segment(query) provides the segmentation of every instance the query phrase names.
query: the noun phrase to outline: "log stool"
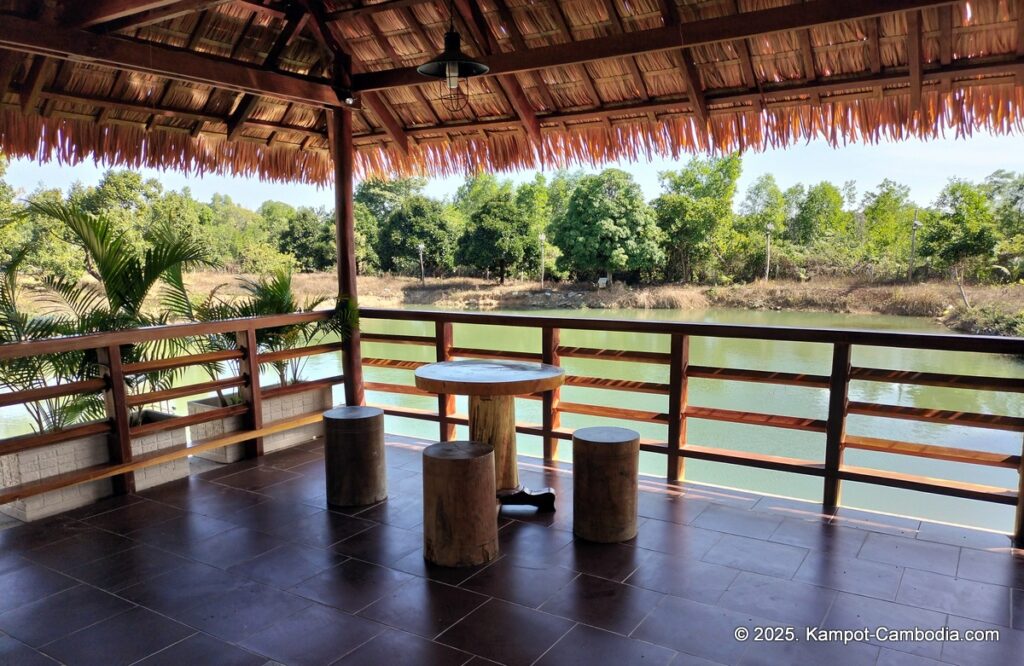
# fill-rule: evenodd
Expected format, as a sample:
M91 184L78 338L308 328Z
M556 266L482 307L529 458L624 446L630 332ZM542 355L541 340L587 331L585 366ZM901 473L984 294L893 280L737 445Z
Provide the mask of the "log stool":
M573 511L574 533L579 537L592 542L611 543L632 539L637 533L638 474L639 458L639 433L629 429L616 427L591 427L575 430L573 437Z
M325 458L327 501L329 505L340 507L371 505L387 498L383 410L375 407L346 406L332 409L324 413L325 437Z
M492 447L477 442L462 441L434 444L424 449L423 464L424 557L427 561L441 566L454 567L476 566L490 561L498 555L497 519L494 456Z

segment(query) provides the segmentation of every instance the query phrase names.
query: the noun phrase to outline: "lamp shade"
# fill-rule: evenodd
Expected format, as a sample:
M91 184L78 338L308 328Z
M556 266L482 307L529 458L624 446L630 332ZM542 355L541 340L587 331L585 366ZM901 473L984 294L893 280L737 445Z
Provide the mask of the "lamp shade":
M449 70L449 65L453 65L459 78L467 78L486 74L489 70L488 66L469 57L461 51L461 38L459 32L450 31L445 34L445 51L430 61L419 66L417 70L421 75L438 79L445 79L454 73Z

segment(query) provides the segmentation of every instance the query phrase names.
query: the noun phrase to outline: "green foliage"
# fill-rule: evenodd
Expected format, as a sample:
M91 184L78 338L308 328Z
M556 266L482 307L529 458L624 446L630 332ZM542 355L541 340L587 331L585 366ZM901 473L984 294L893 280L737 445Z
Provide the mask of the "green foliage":
M706 159L694 158L681 171L660 173L660 177L663 193L653 202L657 223L663 234L666 259L665 277L670 280L692 281L696 276L705 277L711 274L716 263L723 234L732 225L732 205L741 168L740 156Z
M400 272L408 274L419 274L419 246L422 242L425 270L432 275L441 275L449 273L455 269L455 255L460 232L452 214L440 203L421 195L411 195L403 200L384 222L380 230L379 252L383 270Z
M625 171L609 169L597 175L581 177L571 196L564 216L552 222L553 242L562 249L561 266L580 277L591 277L605 273L610 279L614 272L633 271L640 273L654 273L665 258L660 246L661 233L655 221L653 212L644 200L639 187Z
M380 227L378 220L366 205L356 202L353 208L355 241L356 247L356 258L358 273L364 275L373 275L380 272L380 260L376 250L379 245Z
M850 232L853 216L844 210L844 195L835 185L828 182L822 182L808 189L805 195L796 200L796 208L787 227L788 240L801 245L808 245L813 240L822 236L839 237Z
M527 248L532 243L529 213L518 205L510 189L505 188L497 191L488 199L477 206L470 217L468 226L459 246L459 263L483 270L492 270L497 273L500 283L504 283L507 275L523 266Z
M330 270L336 264L335 236L333 215L321 209L317 210L303 207L298 209L288 222L286 227L280 236L279 245L280 252L292 255L302 272L315 272Z
M370 178L358 183L354 193L354 202L365 206L381 226L403 202L407 198L421 193L426 184L426 180L422 178L408 178L392 180L386 180L378 178Z
M989 202L981 188L964 181L953 180L942 192L937 201L937 212L928 216L921 231L921 252L923 256L932 257L940 266L962 270L967 262L992 258L998 240L994 216Z

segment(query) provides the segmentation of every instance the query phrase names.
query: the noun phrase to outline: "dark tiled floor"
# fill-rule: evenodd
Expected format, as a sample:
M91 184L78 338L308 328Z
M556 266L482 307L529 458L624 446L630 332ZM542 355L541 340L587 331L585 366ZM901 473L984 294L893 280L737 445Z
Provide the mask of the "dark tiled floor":
M313 442L261 459L218 468L137 495L113 498L47 521L0 530L0 665L67 664L320 664L404 666L505 663L512 665L745 664L1000 665L1024 661L1024 552L1012 552L1005 536L846 509L833 518L821 516L812 504L693 485L671 487L647 478L642 483L639 536L626 544L598 545L572 539L572 472L563 464L547 470L535 460L521 460L522 479L533 487L552 486L559 491L558 513L538 516L526 510L505 511L499 520L501 557L488 566L456 570L429 565L422 560L422 511L419 446L397 437L388 448L389 501L370 508L333 511L326 506L321 444ZM874 627L999 631L998 642L859 640L849 645L805 641L805 628L850 629ZM794 628L798 642L736 641L736 627Z

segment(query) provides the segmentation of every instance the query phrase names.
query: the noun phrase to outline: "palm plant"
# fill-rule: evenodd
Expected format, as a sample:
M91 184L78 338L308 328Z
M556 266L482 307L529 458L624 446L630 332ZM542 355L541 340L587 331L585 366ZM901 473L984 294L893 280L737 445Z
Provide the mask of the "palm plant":
M0 344L35 341L74 333L73 322L67 317L56 315L31 315L20 310L19 303L22 299L20 280L20 269L29 250L25 247L15 252L12 257L2 268L0 280ZM12 391L24 391L67 384L96 373L95 368L90 368L84 352L65 352L40 356L33 356L8 360L0 362L0 385ZM34 430L38 433L62 429L79 422L100 418L104 415L104 404L97 394L76 394L28 402L23 405L29 413Z
M82 334L169 323L170 312L153 314L144 310L147 300L158 283L163 283L165 301L187 300L181 273L187 268L213 264L204 248L197 240L180 235L170 224L159 227L148 233L148 248L138 252L117 232L112 220L85 211L63 202L29 202L28 212L49 217L65 225L85 253L87 271L95 278L96 283L80 282L58 277L47 277L44 282L49 289L56 306L53 312L68 318L75 333ZM179 339L128 344L121 347L124 363L134 363L170 357L186 349ZM165 370L127 377L127 390L134 395L170 387L181 370ZM143 411L140 405L132 414L133 422L140 423Z

